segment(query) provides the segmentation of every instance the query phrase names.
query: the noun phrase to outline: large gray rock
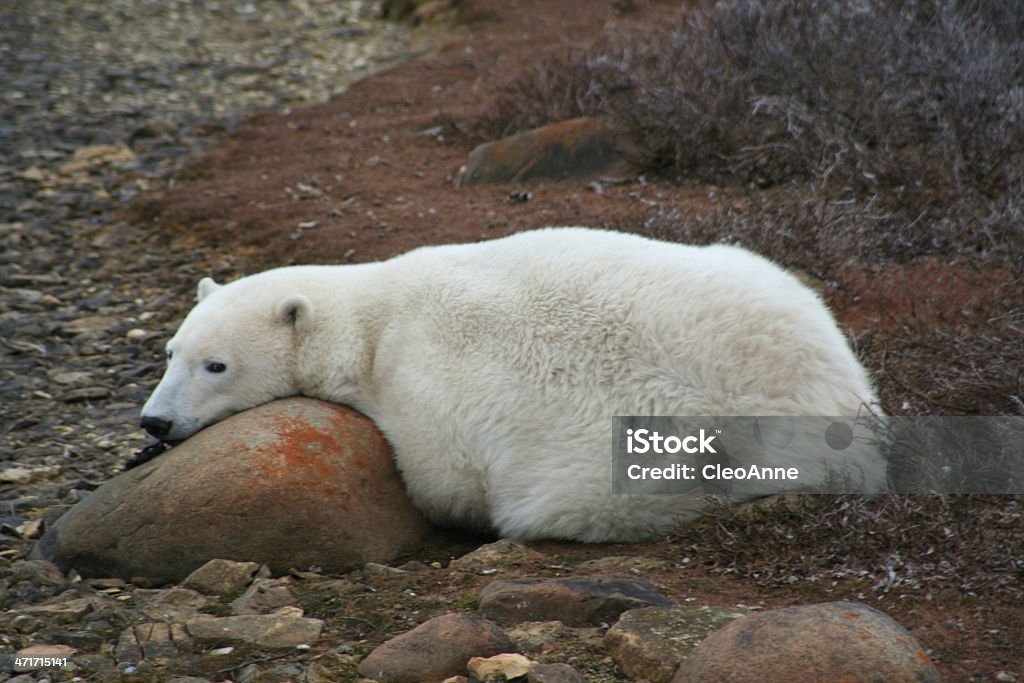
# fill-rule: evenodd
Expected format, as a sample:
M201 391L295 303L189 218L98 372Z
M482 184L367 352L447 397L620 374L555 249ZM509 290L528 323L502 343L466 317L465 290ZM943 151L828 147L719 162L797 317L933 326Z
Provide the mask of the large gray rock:
M385 440L369 419L344 407L304 398L278 400L234 416L204 430L146 464L120 474L78 503L49 529L33 551L32 558L51 560L66 571L72 567L85 576L144 577L153 582L179 582L210 559L221 558L266 564L274 574L315 566L326 572L344 572L370 561L387 562L419 546L429 534L430 527L409 501Z
M672 683L763 681L769 683L776 681L847 681L851 683L938 683L941 679L939 673L914 637L887 615L862 603L852 602L834 602L763 611L741 618L710 635L695 648L677 670Z

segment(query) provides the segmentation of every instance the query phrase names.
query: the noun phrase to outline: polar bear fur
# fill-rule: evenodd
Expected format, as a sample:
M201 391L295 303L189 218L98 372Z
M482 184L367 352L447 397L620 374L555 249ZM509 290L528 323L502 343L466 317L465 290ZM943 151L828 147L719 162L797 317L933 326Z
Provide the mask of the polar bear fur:
M303 395L351 406L372 418L392 444L398 466L414 503L437 524L495 530L503 536L604 542L648 539L697 514L705 503L699 495L611 494L611 418L616 415L856 415L877 401L871 383L823 302L791 275L756 254L731 246L692 247L584 228L552 228L474 244L422 248L384 262L358 265L285 267L242 278L223 287L206 278L198 286L198 302L167 346L169 361L165 375L144 408L142 417L170 422L162 439L176 442L232 414L283 396ZM868 490L884 489L885 464L873 449L854 454Z

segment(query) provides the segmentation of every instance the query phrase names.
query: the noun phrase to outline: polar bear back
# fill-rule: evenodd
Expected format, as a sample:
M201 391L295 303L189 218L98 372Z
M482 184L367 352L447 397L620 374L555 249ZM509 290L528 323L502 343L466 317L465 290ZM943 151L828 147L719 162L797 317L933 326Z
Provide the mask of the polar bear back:
M626 541L649 536L678 518L693 517L701 505L692 497L610 495L611 418L616 415L855 415L875 399L871 384L824 304L794 277L757 255L729 246L694 247L657 242L630 235L579 229L550 229L478 244L425 248L382 264L390 322L384 326L376 349L373 405L364 407L391 439L414 501L437 521L495 527L506 535ZM884 479L884 469L873 452L863 454L874 486Z
M664 243L620 233L568 228L530 232L479 244L426 248L388 262L388 282L406 281L405 287L389 287L398 295L393 304L404 311L397 319L413 322L402 334L427 334L441 357L435 361L465 376L465 363L479 363L481 372L501 370L536 387L564 384L590 388L589 400L606 398L617 414L733 414L852 415L876 399L869 380L824 303L798 279L767 260L744 249L722 245L699 247ZM408 340L396 342L404 356Z

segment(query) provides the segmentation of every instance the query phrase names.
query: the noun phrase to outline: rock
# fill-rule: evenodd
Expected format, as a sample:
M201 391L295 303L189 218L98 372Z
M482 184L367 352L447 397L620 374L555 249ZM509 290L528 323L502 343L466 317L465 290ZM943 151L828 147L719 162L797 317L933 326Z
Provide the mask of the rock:
M480 145L471 152L459 179L460 185L465 186L493 183L518 183L534 180L585 181L603 177L620 178L632 175L636 171L624 155L630 147L623 134L616 132L607 120L591 118L578 118L541 127L493 142Z
M297 600L289 587L290 579L286 577L281 579L270 579L260 578L256 579L243 595L232 601L231 606L233 613L237 615L250 614L261 614L271 612L283 607L295 604Z
M75 648L66 645L54 644L35 644L20 649L16 652L16 656L21 657L43 657L47 656L54 657L59 657L70 656L76 652Z
M526 676L530 670L532 662L526 657L517 653L504 653L487 657L472 657L467 664L467 668L472 678L485 683L498 683Z
M215 557L264 563L276 574L315 565L326 572L344 572L370 561L388 561L419 546L431 529L408 499L383 436L368 419L344 407L304 398L291 398L268 403L215 424L149 462L116 476L75 505L45 533L30 557L54 561L59 567L76 569L84 576L145 577L154 583L178 582Z
M104 165L123 165L135 160L136 156L128 146L118 145L94 145L80 148L75 151L70 161L62 165L59 170L62 175L71 175L77 173L87 172Z
M576 669L569 665L560 663L549 664L539 663L533 663L527 675L527 683L586 683L586 680Z
M672 683L686 683L764 680L832 681L906 683L936 683L941 680L939 673L914 637L884 613L858 602L832 602L763 611L744 617L713 633L696 647L678 669Z
M137 663L144 660L171 660L179 654L179 646L187 647L192 641L184 626L180 624L152 623L143 623L124 630L120 636L114 652L116 660L121 663Z
M10 662L13 666L13 671L20 672L30 671L40 668L31 664L17 663L18 659L41 657L60 658L67 658L73 661L73 657L77 651L75 648L66 645L56 644L35 644L19 649L14 656L14 662Z
M285 607L269 615L246 615L216 618L208 618L200 617L189 621L186 625L189 634L197 641L207 643L231 643L242 642L268 648L291 648L311 643L319 638L323 625L321 620L303 617L303 611L296 607Z
M541 622L525 622L507 630L508 635L516 643L517 651L533 654L539 654L565 647L569 643L578 644L595 650L601 646L604 633L600 627L568 627L560 621L543 621Z
M543 580L527 579L491 582L481 593L479 612L489 618L510 622L559 620L570 626L592 626L613 622L625 610L657 605L668 606L673 603L658 592L652 583L633 577L585 577Z
M182 581L182 586L209 595L239 594L243 592L251 582L254 576L261 567L257 562L239 562L217 558L209 561L194 571Z
M30 616L47 619L60 624L78 624L84 616L96 609L97 600L93 598L80 598L64 599L64 594L55 599L41 604L19 608L19 611Z
M99 650L105 639L100 635L89 631L75 630L51 630L43 634L44 638L50 642L71 647L77 651L92 652Z
M451 561L449 566L455 569L471 570L520 565L524 563L532 556L536 558L543 557L540 553L532 552L526 545L519 541L506 538L484 545L473 551Z
M19 560L11 564L9 580L12 584L22 581L28 581L36 585L55 587L63 586L66 582L65 576L57 566L51 562L44 560Z
M607 633L604 640L605 649L623 672L632 679L644 679L657 683L664 683L670 680L681 662L708 634L748 614L750 610L716 607L652 607L630 610L622 614L617 622Z
M473 657L483 657L514 651L514 644L497 625L477 615L469 613L449 613L429 620L406 633L389 640L372 651L359 666L358 671L363 677L393 683L422 683L430 681L441 681L450 676L460 675L466 672L467 662Z
M198 592L187 588L176 587L159 591L142 605L140 612L149 618L167 622L183 622L197 615L200 609L207 605L211 601Z

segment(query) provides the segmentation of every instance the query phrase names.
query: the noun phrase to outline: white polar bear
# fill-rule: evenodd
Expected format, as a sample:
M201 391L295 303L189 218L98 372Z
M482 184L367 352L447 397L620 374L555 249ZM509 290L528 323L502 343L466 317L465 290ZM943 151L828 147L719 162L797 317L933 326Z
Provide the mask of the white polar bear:
M198 284L198 302L167 346L168 368L143 410L142 426L159 439L174 443L234 413L284 396L303 395L351 406L373 419L390 442L412 501L438 524L495 530L503 536L604 542L649 539L696 515L706 502L699 495L611 494L611 423L615 415L855 415L876 400L870 381L822 301L798 280L762 257L732 246L687 247L620 233L578 228L551 228L475 244L425 247L384 262L341 266L294 266L267 271L221 286L206 277ZM885 464L876 450L853 453L869 492L885 488Z

